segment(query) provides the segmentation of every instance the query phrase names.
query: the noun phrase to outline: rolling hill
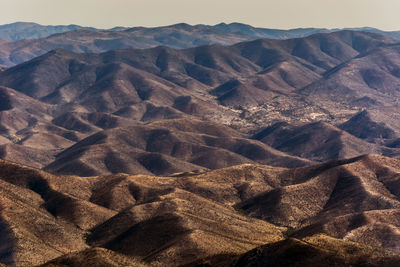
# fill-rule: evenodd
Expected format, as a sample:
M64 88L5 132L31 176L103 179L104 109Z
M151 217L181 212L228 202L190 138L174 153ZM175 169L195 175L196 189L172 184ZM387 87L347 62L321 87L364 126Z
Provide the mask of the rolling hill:
M337 159L354 157L359 155L371 153L377 153L390 156L400 152L393 148L387 147L378 143L371 143L356 137L357 135L347 127L347 132L325 122L316 122L298 125L290 125L284 122L278 122L273 125L266 128L254 135L253 138L259 140L268 145L273 147L278 150L300 157L310 159L316 161L326 161L332 159ZM372 133L373 129L370 125L364 123L357 128L362 133ZM375 127L379 131L384 128L379 125ZM350 125L347 121L344 125ZM358 127L354 125L352 129ZM354 118L349 120L352 122Z
M82 175L84 176L123 172L135 174L137 173L163 175L200 169L215 169L245 163L260 163L291 167L308 165L310 161L297 157L288 155L272 148L260 142L243 138L241 134L225 126L193 120L181 119L177 120L167 120L162 124L156 122L143 125L138 125L127 127L119 127L99 132L84 139L57 155L55 161L44 168L47 170L58 173Z
M240 43L229 47L211 45L179 50L166 47L115 50L98 54L80 54L64 50L55 50L29 61L0 72L1 96L1 157L32 166L66 174L95 175L121 172L166 175L175 172L226 167L243 163L260 163L291 167L300 166L316 161L323 161L374 153L395 157L399 157L397 130L398 109L395 99L397 84L396 69L399 68L397 42L386 37L371 33L341 31L333 33L313 35L305 38L282 40L258 40ZM367 119L360 118L365 107L369 109ZM210 134L204 131L207 127L216 130ZM155 140L161 136L165 136L165 143ZM347 90L346 98L342 90ZM178 130L174 124L180 125Z
M143 265L152 264L171 265L207 263L231 263L240 266L271 260L273 254L274 262L301 263L310 265L331 262L339 264L397 264L400 258L393 253L398 251L397 234L400 203L396 189L400 163L396 160L375 155L361 157L292 169L281 168L264 165L247 164L210 171L178 173L168 177L122 174L92 177L82 177L57 175L5 161L0 161L1 219L3 240L9 245L0 247L1 263L22 266L29 266L48 263L43 266L108 263L110 267L122 264Z

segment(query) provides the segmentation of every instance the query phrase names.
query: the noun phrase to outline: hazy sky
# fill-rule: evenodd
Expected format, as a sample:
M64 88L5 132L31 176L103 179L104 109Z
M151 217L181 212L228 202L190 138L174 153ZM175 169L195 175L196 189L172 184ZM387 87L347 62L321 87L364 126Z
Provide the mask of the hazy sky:
M27 21L50 25L61 24L75 24L105 28L117 26L157 26L185 22L191 24L216 24L222 22L242 22L256 26L283 29L301 27L320 27L335 28L369 26L389 30L400 30L400 0L394 0L0 0L0 24L4 24L19 21Z

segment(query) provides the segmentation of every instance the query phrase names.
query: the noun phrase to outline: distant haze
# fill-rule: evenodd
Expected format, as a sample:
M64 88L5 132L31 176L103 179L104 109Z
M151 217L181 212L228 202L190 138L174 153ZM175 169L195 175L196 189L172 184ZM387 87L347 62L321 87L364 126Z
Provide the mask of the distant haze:
M335 28L368 26L388 30L400 30L400 21L398 14L400 7L400 0L338 0L334 1L318 0L249 0L245 1L233 0L205 0L201 1L185 0L67 0L0 0L0 7L1 13L0 24L4 24L19 21L26 21L49 25L64 24L76 24L101 28L110 28L116 26L157 26L185 22L191 24L216 24L222 22L241 22L261 27L285 29L303 27L318 27Z

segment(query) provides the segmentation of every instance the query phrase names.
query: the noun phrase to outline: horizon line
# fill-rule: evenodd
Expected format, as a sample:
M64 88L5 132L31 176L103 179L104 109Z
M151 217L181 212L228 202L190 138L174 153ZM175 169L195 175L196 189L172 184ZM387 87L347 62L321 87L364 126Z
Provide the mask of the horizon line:
M126 29L133 28L156 28L169 27L184 24L192 27L201 26L205 26L205 27L209 26L214 27L223 24L227 25L238 24L252 27L253 28L274 30L285 31L305 29L335 30L341 30L374 29L386 32L391 32L400 31L400 30L383 30L376 27L366 26L332 27L334 28L324 27L317 27L313 26L305 27L290 28L284 29L286 28L281 28L253 26L253 25L241 22L220 22L216 24L193 24L185 22L174 23L172 24L167 24L156 26L142 26L144 25L128 26L118 25L111 27L98 27L94 26L82 25L74 23L68 24L42 24L37 22L31 21L15 21L10 23L0 24L0 27L9 25L18 24L18 23L23 24L35 24L40 26L49 27L55 27L64 26L66 27L71 26L75 26L87 28L92 28L98 30L109 30L117 28L128 28Z

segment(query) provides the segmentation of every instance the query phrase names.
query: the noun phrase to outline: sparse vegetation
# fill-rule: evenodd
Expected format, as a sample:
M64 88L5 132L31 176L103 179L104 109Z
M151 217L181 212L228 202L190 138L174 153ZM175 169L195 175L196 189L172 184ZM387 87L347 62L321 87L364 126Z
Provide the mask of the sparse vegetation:
M231 32L203 31L208 27L180 24L158 29L139 28L122 31L73 31L38 39L13 43L0 41L0 62L8 66L42 55L24 63L0 71L0 157L9 161L0 160L0 262L15 266L132 266L225 265L297 266L400 265L400 225L399 160L378 155L400 157L400 114L398 105L400 77L400 47L397 41L372 33L345 31L286 40L253 40L229 46L206 45L182 50L156 45L173 43L175 48L210 43L229 44L249 39ZM147 49L126 49L95 53L135 45L154 47ZM67 47L74 51L47 49Z

